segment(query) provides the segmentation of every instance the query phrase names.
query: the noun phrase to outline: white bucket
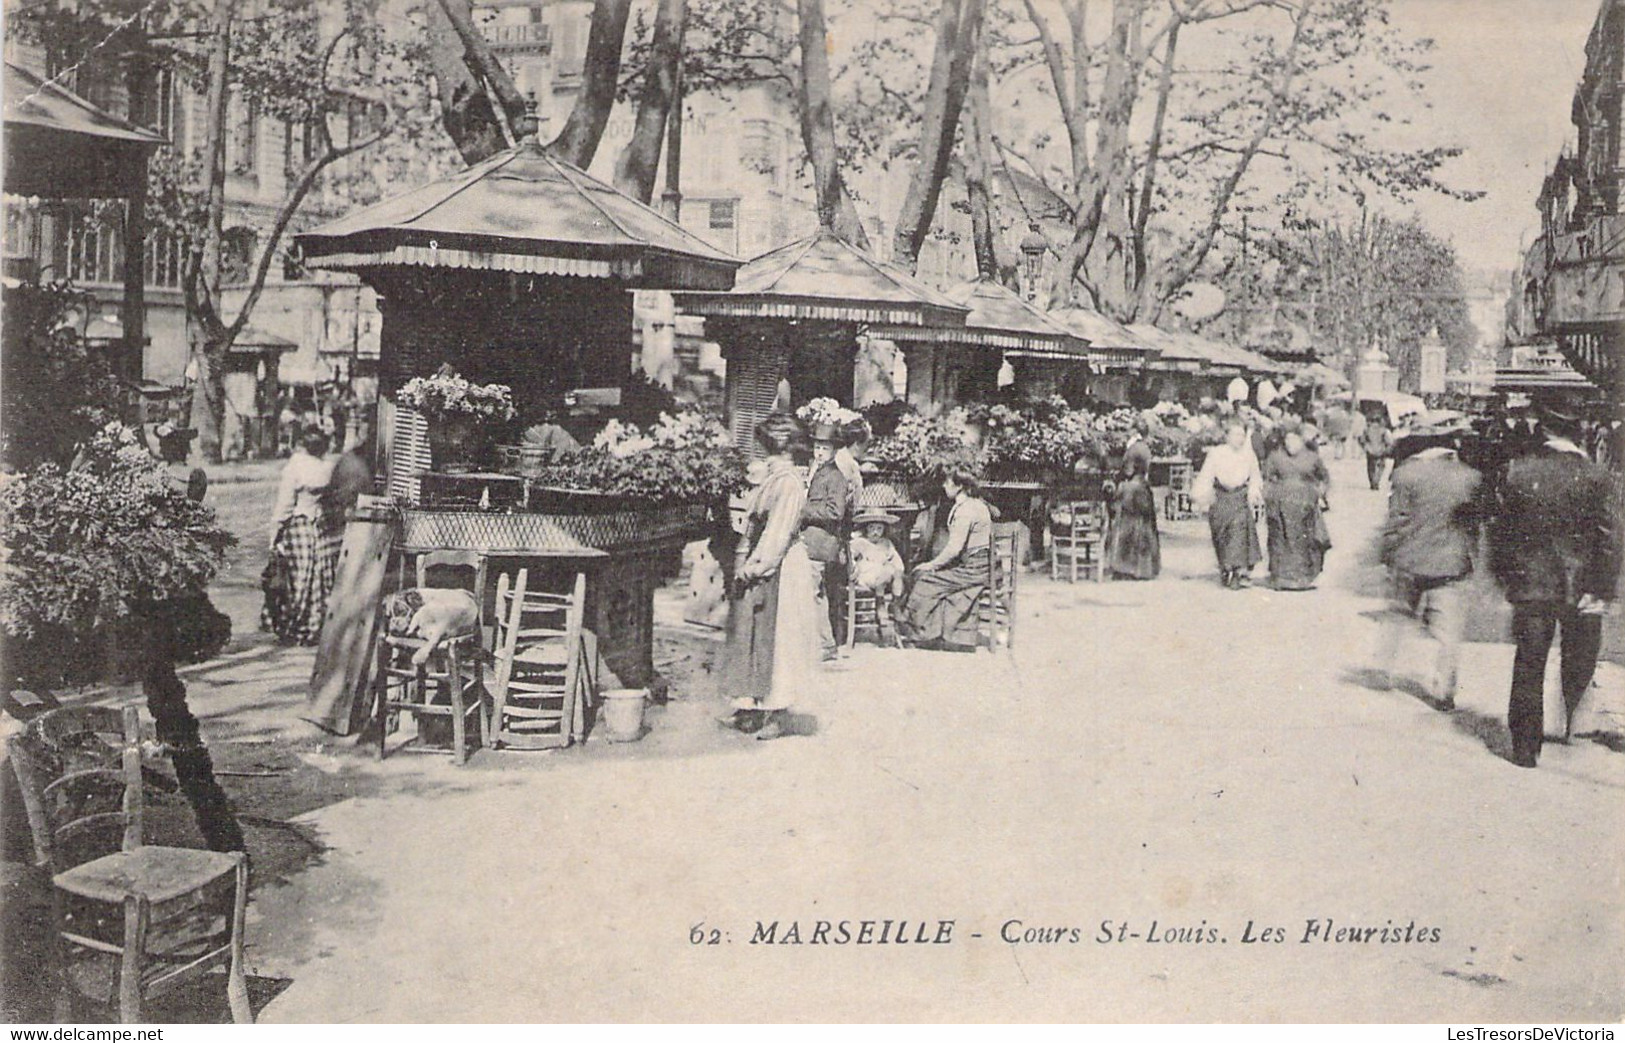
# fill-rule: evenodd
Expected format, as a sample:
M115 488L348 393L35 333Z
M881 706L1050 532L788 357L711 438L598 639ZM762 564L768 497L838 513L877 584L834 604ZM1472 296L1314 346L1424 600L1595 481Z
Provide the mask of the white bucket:
M606 736L610 742L632 742L641 739L643 732L643 718L648 689L609 689L600 693L603 722L606 728Z

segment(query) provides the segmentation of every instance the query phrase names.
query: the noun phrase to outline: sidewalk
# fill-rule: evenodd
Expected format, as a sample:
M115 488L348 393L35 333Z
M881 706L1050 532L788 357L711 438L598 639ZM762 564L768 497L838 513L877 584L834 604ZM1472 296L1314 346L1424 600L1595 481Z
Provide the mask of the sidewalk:
M1479 597L1455 714L1440 714L1405 692L1362 688L1381 608L1379 572L1359 559L1386 503L1348 462L1334 462L1333 550L1319 591L1220 590L1203 521L1164 524L1164 576L1153 583L1057 584L1038 572L1022 576L1015 649L967 656L861 647L797 710L817 721L817 734L762 744L718 728L709 662L721 635L682 623L683 591L667 588L657 599L657 667L673 680L673 702L650 710L645 740L543 753L479 753L461 770L444 757L397 754L383 763L298 721L314 653L239 634L224 657L183 671L192 704L247 828L255 869L248 958L271 1021L827 1019L1350 1019L1613 1020L1624 1014L1612 969L1625 962L1625 901L1595 884L1597 842L1625 835L1625 669L1604 663L1575 730L1595 737L1548 750L1535 773L1503 761L1511 646L1496 640L1498 599ZM1057 923L1131 917L1232 924L1315 915L1441 920L1449 944L1375 959L1309 949L1278 960L1160 949L1066 955L993 943L1005 918ZM745 944L757 919L953 916L988 938L931 956L787 951L776 956ZM695 950L686 932L700 920L733 931L732 945ZM1416 642L1406 660L1419 673L1427 649Z

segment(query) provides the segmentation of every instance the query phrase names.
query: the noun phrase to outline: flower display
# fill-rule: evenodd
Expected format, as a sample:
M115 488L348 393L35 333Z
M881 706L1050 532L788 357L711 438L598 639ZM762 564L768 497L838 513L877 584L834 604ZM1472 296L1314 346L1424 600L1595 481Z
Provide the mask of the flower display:
M982 454L967 439L962 427L947 418L928 418L910 412L900 418L891 434L875 437L869 445L865 461L877 470L897 474L910 484L939 479L953 466L966 462L980 471Z
M1062 398L1052 397L1012 406L1001 404L968 407L965 411L967 420L982 427L984 433L984 450L988 475L997 480L1042 480L1055 474L1071 471L1081 458L1099 456L1102 442L1087 413L1071 410Z
M710 504L745 489L745 463L726 428L715 417L699 412L686 411L660 415L658 423L647 429L617 420L610 420L589 446L575 453L561 455L532 473L540 485L563 491L595 494L664 505Z
M405 383L396 393L396 402L436 418L452 415L468 415L482 420L507 421L516 415L510 387L500 384L474 384L444 365L431 377L415 377Z
M818 397L810 400L796 410L796 417L809 426L824 425L839 426L862 417L859 412L841 406L836 400L826 397Z

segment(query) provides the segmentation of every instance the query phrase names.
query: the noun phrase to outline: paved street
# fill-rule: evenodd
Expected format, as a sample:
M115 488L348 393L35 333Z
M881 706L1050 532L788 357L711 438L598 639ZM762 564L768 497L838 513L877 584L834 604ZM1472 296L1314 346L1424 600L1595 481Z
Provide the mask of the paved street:
M1025 580L1015 652L993 658L861 648L802 710L817 718L818 734L763 744L716 728L702 669L693 694L651 713L653 733L641 744L546 754L481 754L463 771L438 758L396 756L380 767L349 751L301 752L315 808L288 818L324 852L262 870L251 911L251 968L285 985L261 1014L268 1021L955 1019L1618 1020L1625 1012L1625 901L1613 838L1625 827L1622 671L1606 664L1579 729L1598 737L1548 749L1538 772L1521 771L1502 758L1507 644L1471 644L1457 713L1443 716L1404 691L1378 692L1357 684L1375 638L1376 587L1359 559L1385 499L1358 486L1354 464L1336 463L1331 559L1321 590L1303 594L1218 589L1201 523L1177 523L1165 537L1165 576L1154 584L1063 585ZM303 659L260 660L252 649L234 669L283 694L278 700L194 677L194 699L222 735L281 734L262 708L280 702L288 718ZM896 920L953 925L948 945L751 945L759 921L809 941L818 921ZM1303 941L1309 919L1420 934L1438 930L1436 943ZM1064 928L1057 944L1002 942L1031 928ZM227 780L252 804L254 778ZM1280 927L1282 942L1242 942ZM676 599L662 605L678 629Z

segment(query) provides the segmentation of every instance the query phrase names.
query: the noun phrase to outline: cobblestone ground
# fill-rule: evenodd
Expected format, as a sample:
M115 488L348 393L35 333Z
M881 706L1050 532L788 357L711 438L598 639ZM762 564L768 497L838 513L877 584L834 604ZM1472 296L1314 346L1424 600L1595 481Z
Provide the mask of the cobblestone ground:
M251 643L191 677L193 698L225 759L267 773L226 778L264 852L251 911L250 964L269 1000L260 1015L268 1021L1049 1020L1617 1021L1625 1012L1625 901L1617 854L1625 826L1625 671L1605 664L1571 746L1549 746L1536 772L1505 761L1506 611L1490 590L1480 592L1456 712L1442 715L1408 690L1365 687L1383 601L1365 550L1386 498L1365 488L1358 463L1334 462L1333 551L1318 591L1220 590L1202 522L1164 524L1165 574L1156 582L1070 585L1024 576L1015 648L995 657L859 648L800 709L817 733L764 744L718 729L706 665L716 637L681 625L678 593L662 600L661 661L685 696L652 711L644 742L543 754L479 754L461 771L440 758L394 756L381 766L343 747L320 746L294 722L310 654ZM760 923L809 943L819 921L887 921L952 924L950 944L752 944ZM1337 941L1339 928L1385 928L1426 942ZM1420 677L1428 649L1414 641L1404 664Z

